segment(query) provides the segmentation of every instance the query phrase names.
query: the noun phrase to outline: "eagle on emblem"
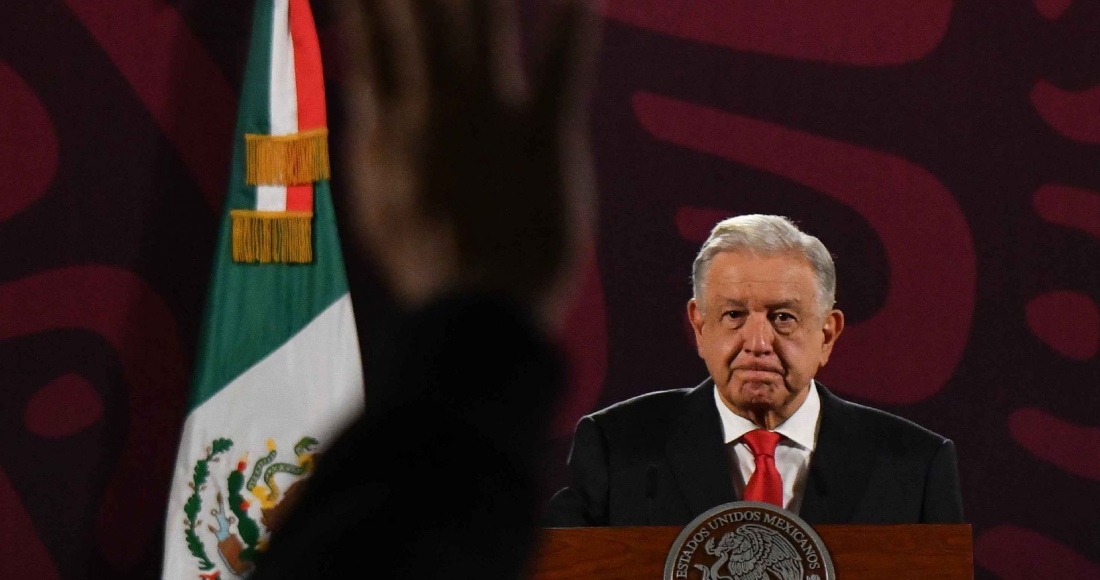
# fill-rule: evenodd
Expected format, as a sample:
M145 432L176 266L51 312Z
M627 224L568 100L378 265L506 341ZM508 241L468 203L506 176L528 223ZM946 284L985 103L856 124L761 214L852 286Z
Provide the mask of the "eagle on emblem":
M709 538L704 547L709 555L719 557L716 561L708 567L698 564L693 565L702 571L702 580L801 580L804 572L800 556L794 546L781 534L769 528L754 524L746 524L733 531L723 535L716 545L715 538Z

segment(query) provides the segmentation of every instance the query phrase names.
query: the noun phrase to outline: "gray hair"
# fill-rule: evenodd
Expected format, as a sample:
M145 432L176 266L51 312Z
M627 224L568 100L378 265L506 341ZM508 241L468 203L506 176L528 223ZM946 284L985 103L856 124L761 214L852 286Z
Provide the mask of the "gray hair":
M717 254L725 252L745 252L758 255L792 254L806 260L814 271L818 288L818 299L823 314L835 305L836 273L832 256L819 239L802 231L788 218L775 215L747 214L722 220L713 227L708 238L703 244L694 261L692 273L693 294L697 300L703 293L704 280L711 261Z

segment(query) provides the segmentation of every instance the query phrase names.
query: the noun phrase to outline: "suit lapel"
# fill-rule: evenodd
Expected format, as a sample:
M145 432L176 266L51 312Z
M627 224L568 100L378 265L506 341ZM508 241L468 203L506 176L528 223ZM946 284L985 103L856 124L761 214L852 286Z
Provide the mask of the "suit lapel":
M669 464L679 489L685 498L694 517L715 506L737 500L733 486L730 459L724 443L720 417L715 406L712 381L708 380L689 392L684 398L682 411L678 415L666 449Z
M821 418L816 447L811 459L809 475L799 515L809 524L848 523L865 491L875 460L874 442L868 439L868 434L857 425L858 418L849 409L850 404L833 395L818 383L821 400Z

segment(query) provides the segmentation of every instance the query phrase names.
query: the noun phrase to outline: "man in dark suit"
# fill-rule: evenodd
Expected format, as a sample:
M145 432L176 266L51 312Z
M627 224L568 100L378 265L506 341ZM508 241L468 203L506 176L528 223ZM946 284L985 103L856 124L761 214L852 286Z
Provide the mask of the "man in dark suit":
M809 523L961 523L962 504L953 442L905 419L838 398L813 377L827 361L844 327L844 316L834 305L836 278L832 258L821 242L781 216L745 215L717 223L697 255L693 270L694 296L687 305L698 349L711 377L694 388L647 393L584 417L577 424L568 463L571 482L552 498L543 524L553 527L588 526L683 525L714 506L742 499L770 502L798 514Z

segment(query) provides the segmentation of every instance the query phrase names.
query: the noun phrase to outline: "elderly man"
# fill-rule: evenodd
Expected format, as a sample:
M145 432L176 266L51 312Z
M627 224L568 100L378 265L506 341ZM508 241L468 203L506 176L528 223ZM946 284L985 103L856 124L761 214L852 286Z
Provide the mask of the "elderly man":
M693 269L694 297L686 304L699 352L711 376L695 388L647 393L584 417L577 424L569 458L570 484L552 497L545 526L684 525L713 506L737 500L766 501L798 514L809 523L961 523L962 506L954 443L903 418L840 399L813 378L827 362L844 328L844 314L834 307L836 277L832 258L822 243L780 216L745 215L718 222L696 257Z

